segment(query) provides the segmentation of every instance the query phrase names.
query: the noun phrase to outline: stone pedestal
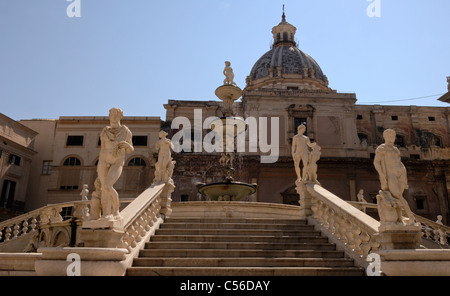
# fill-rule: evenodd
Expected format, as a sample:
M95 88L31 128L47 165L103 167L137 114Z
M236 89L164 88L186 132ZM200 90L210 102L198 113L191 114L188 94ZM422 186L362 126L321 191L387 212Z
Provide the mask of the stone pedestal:
M37 260L35 263L36 274L40 276L62 276L73 275L70 273L77 271L80 276L124 276L128 265L126 259L127 250L118 248L40 248L37 253L42 253L41 260Z
M296 190L300 197L299 199L300 209L300 217L301 219L305 219L313 214L311 209L312 203L312 198L308 192L307 193L306 183L301 181L296 181Z
M416 224L412 225L387 224L382 224L379 228L379 233L375 234L376 240L380 245L380 250L403 249L414 249L418 248L421 240L422 234L420 226Z
M118 246L123 235L124 235L124 231L119 230L115 229L103 229L99 228L95 229L91 228L84 228L79 231L80 236L80 240L84 242L84 247L110 248L114 248Z

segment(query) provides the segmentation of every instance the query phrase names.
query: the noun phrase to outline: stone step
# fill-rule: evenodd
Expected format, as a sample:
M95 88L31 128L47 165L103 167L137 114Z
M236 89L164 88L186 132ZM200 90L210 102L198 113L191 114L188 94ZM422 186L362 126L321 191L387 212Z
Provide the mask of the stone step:
M163 229L205 229L203 228L210 229L260 229L283 230L298 230L304 225L282 224L278 224L272 223L274 224L252 223L200 223L184 222L177 223L173 222L171 223L163 223L160 228Z
M343 258L345 254L341 251L338 251L334 249L328 250L316 250L312 249L300 250L290 250L286 249L280 250L261 250L239 249L142 249L139 254L139 258L168 258L172 257L185 258L218 258L218 257L222 258L253 257L276 258Z
M171 242L147 242L145 246L146 249L243 249L266 250L282 250L286 249L297 250L335 250L335 245L330 243L322 242L287 243L276 243L254 242L177 242L173 241Z
M127 271L127 276L364 276L364 269L353 267L130 267Z
M253 257L227 258L222 258L217 258L136 258L133 262L133 267L353 267L353 260L345 258L275 258Z
M328 241L327 237L313 236L255 236L249 235L245 236L225 235L157 235L152 237L150 242L231 242L237 242L278 243L288 244L299 243L327 243Z
M180 217L174 218L169 217L165 219L165 223L184 223L188 221L192 223L253 223L276 224L288 224L303 225L307 225L307 221L303 219L281 219L259 218L240 218L242 219L236 218L184 218Z
M248 229L160 229L156 230L156 235L222 235L245 236L257 236L255 235L265 236L321 236L321 231L315 231L313 226L305 226L304 230L266 230L262 229L258 230Z

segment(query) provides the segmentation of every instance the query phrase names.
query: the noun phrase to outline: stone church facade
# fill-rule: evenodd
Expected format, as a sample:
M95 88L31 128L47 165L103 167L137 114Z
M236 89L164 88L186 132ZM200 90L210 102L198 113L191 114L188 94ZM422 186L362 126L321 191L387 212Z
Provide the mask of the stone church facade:
M281 22L273 28L273 45L255 64L248 75L242 98L232 106L235 114L244 118L266 118L269 124L275 118L278 123L278 130L268 124L269 142L278 140L277 161L272 163L263 163L260 156L267 153L259 147L250 147L253 134L260 136L259 130L246 130L246 151L237 154L234 163L236 181L258 184L257 192L247 200L272 203L298 204L298 195L295 191L295 174L291 152L292 139L296 132L298 125L303 124L307 127L306 135L321 146L322 155L318 165L318 178L322 186L343 199L356 201L358 190L364 189L366 201L373 202L381 186L373 162L376 147L383 142L382 134L385 129L392 128L397 132L397 144L408 172L409 189L404 195L414 212L432 220L441 213L447 225L450 217L449 199L450 189L450 121L449 108L440 107L357 105L356 95L352 93L341 93L330 88L327 77L313 58L299 49L295 40L296 28L287 22L284 14ZM53 203L77 200L83 184L88 184L93 191L99 149L98 138L102 128L108 124L107 117L62 117L57 120L23 120L19 123L36 132L31 160L26 198L21 197L28 211ZM201 110L202 119L223 116L221 101L195 101L169 100L164 106L166 110L165 122L157 117L126 117L122 122L130 128L134 136L135 151L127 158L123 175L116 186L121 198L133 198L150 185L153 179L156 152L154 148L160 129L165 129L171 137L179 131L171 126L176 117L185 117L192 122L196 120L195 115ZM221 175L218 163L220 154L216 153L182 151L173 155L176 164L173 177L176 187L173 197L174 202L205 200L197 191L197 184L220 181ZM197 133L203 138L210 130L203 127L200 131L193 130L184 137L193 139Z

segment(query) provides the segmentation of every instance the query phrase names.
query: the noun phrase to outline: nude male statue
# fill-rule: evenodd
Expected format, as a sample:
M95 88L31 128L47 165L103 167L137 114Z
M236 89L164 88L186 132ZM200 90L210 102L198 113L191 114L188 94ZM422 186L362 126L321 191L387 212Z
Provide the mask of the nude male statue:
M234 73L232 68L231 67L231 63L228 61L226 61L225 64L226 65L224 69L223 73L225 76L224 84L236 85L236 83L234 81Z
M376 149L376 153L374 163L375 168L379 174L379 177L382 191L390 192L390 193L397 201L406 213L410 221L415 221L414 216L407 202L403 197L404 190L408 189L407 178L407 172L405 167L401 161L401 155L398 149L394 144L396 137L396 132L391 129L384 130L383 136L385 143L381 145Z
M313 147L308 137L304 135L305 130L306 132L306 128L303 124L298 127L298 134L293 137L292 148L292 156L294 160L296 175L297 173L297 182L299 182L306 177L304 172L301 174L300 163L303 163L304 170L308 164L309 154L309 148Z
M125 160L125 155L133 152L134 148L132 144L132 133L125 125L121 125L120 121L123 117L123 111L118 108L112 108L109 113L110 125L104 128L100 135L101 143L101 147L97 169L98 177L101 187L102 218L111 219L119 219L119 197L117 192L113 186L121 175Z

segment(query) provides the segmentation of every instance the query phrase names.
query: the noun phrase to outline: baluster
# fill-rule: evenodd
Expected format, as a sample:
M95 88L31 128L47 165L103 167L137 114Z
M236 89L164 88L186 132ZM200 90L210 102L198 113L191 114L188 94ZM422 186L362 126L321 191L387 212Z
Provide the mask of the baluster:
M323 216L322 215L323 219L323 227L326 229L328 229L330 225L329 224L329 217L330 213L328 208L327 208L325 204L324 207L325 205Z
M16 225L15 223L13 234L13 238L17 238L19 233L20 233L20 227L18 222Z
M371 237L366 231L362 231L360 235L359 235L361 242L359 249L361 251L357 253L360 254L364 259L369 254L371 247L370 243Z
M0 243L2 240L3 236L3 232L4 228L0 228Z
M7 227L5 231L5 241L9 241L11 236L11 227Z
M152 214L152 218L153 222L156 222L158 218L158 214L157 207L156 208L155 203L152 203L151 207L153 215Z
M336 228L335 221L337 217L335 216L336 214L334 210L330 208L328 209L329 213L329 220L328 218L329 231L333 234L337 233L336 232Z
M334 231L333 233L337 238L345 243L346 239L345 238L345 220L341 215L335 214L335 215L333 218L335 222L334 221L333 227Z
M33 219L31 221L31 230L32 232L36 230L37 224L37 220L34 216Z
M159 218L161 217L161 207L162 209L161 202L161 196L157 196L159 197L155 200L156 206L155 204L156 213L156 217Z
M28 225L29 225L26 219L23 223L22 228L22 235L23 235L27 234L28 230Z

